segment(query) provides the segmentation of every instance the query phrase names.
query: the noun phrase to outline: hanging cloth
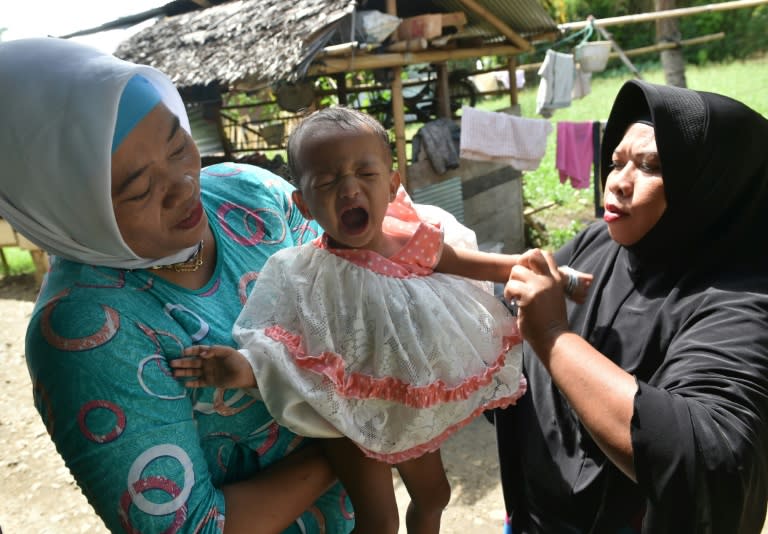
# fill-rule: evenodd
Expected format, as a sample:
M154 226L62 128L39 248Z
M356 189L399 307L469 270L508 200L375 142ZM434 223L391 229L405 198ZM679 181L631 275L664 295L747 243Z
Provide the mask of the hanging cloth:
M429 122L419 129L412 141L414 163L419 159L422 148L436 174L441 175L452 169L459 168L459 150L460 128L452 119L441 118Z
M508 164L519 171L537 169L545 154L547 137L552 132L552 126L548 120L540 119L523 118L500 112L491 112L465 107L462 110L461 124L460 153L462 158L477 160L494 161Z
M591 81L592 73L583 70L578 63L575 68L575 73L572 94L572 99L577 100L587 96L591 91Z
M557 123L556 154L556 167L559 172L560 182L564 183L570 179L571 186L577 189L584 189L590 186L590 172L593 161L593 129L592 122L573 122L563 121Z
M575 71L574 55L555 51L551 49L546 52L545 58L538 72L541 78L536 101L536 113L549 118L554 109L569 107L571 103Z

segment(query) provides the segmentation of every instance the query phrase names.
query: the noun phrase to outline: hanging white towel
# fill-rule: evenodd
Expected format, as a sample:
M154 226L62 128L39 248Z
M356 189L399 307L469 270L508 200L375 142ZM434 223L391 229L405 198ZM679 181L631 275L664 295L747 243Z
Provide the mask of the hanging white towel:
M575 74L575 66L573 54L559 53L549 48L546 53L545 58L538 72L541 78L536 101L536 113L549 117L552 110L571 106L573 85Z
M577 63L575 70L575 75L572 95L572 99L575 100L583 98L591 93L591 78L592 74L591 72L583 71Z
M467 159L490 161L505 163L518 170L533 170L537 168L545 154L547 137L552 131L552 125L548 120L517 117L506 113L483 111L467 107L462 108L460 146L460 156Z

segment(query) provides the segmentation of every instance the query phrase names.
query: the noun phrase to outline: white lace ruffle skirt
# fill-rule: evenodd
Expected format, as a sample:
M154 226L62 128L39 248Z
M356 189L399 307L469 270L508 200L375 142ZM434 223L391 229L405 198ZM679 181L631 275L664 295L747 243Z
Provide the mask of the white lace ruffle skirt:
M487 409L511 405L526 391L521 372L520 339L515 320L496 298L474 283L458 277L436 273L429 276L403 279L381 276L315 247L305 246L275 255L259 276L250 299L235 325L235 338L252 364L262 398L277 421L300 435L315 437L350 437L368 456L395 464L437 449L447 437Z

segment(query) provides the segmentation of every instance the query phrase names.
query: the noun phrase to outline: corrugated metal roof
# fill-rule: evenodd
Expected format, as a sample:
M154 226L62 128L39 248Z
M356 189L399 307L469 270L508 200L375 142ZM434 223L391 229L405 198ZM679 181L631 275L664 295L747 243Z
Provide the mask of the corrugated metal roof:
M538 0L478 0L478 3L492 13L512 29L524 36L553 31L557 31L557 25ZM490 36L498 35L498 30L478 15L470 10L460 0L432 0L447 11L463 11L467 13L468 23L467 32Z

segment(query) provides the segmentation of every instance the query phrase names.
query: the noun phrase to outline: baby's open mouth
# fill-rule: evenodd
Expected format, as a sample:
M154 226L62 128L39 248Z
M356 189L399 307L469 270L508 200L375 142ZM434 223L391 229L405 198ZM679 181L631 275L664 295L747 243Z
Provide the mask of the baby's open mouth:
M357 208L353 208L346 211L341 215L341 221L346 231L353 234L363 232L368 224L369 216L367 210L358 206Z

